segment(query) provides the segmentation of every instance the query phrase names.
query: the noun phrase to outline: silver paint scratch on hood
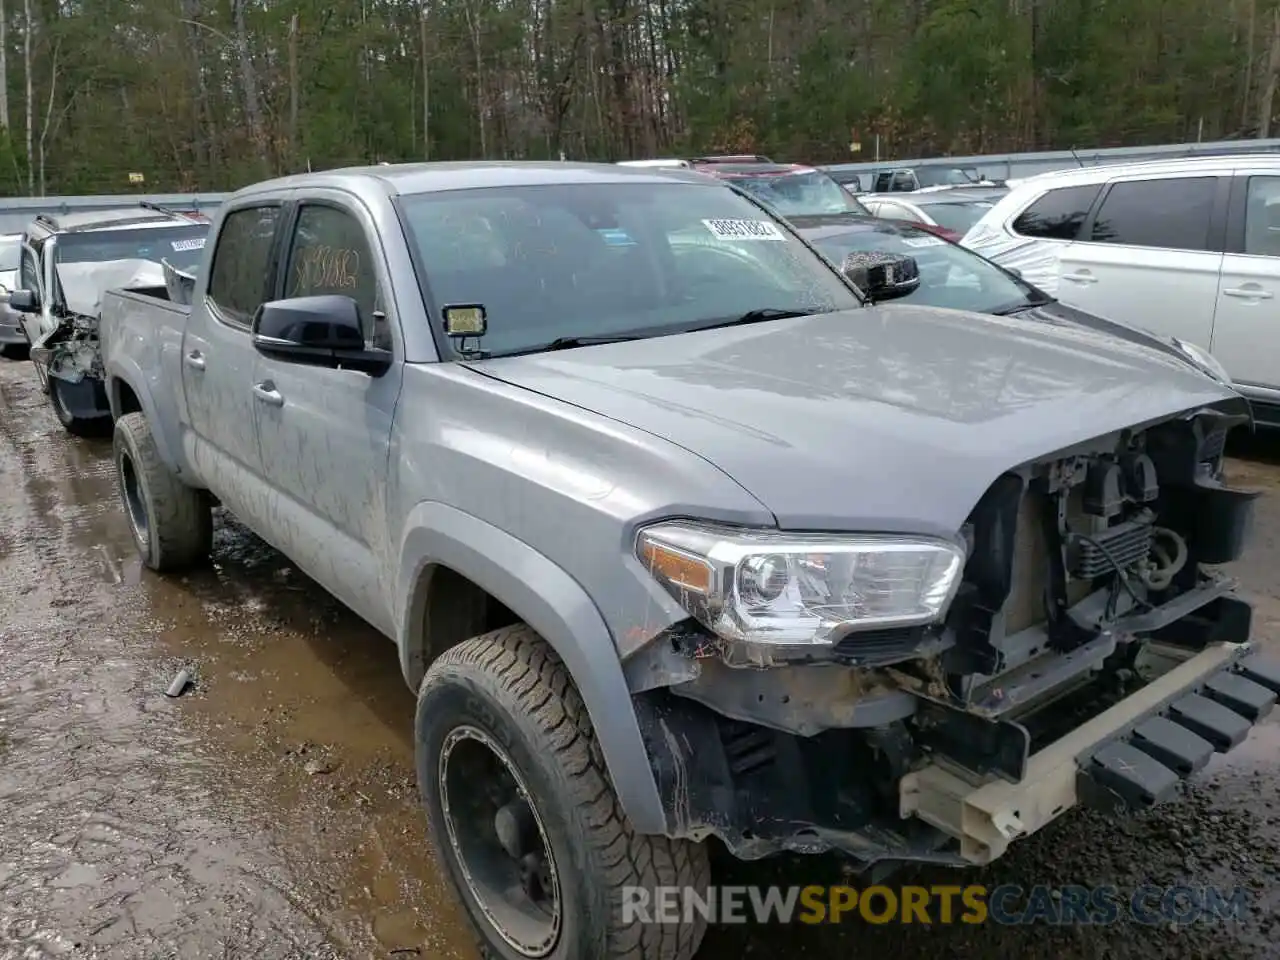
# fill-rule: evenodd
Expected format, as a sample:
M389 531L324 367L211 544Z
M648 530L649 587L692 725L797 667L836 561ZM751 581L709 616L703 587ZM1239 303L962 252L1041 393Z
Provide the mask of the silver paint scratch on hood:
M784 529L854 530L954 535L982 494L1002 472L1097 436L1225 400L1239 400L1238 394L1159 349L1070 325L1057 326L943 309L887 306L474 363L476 371L570 403L673 441L723 470L770 509Z

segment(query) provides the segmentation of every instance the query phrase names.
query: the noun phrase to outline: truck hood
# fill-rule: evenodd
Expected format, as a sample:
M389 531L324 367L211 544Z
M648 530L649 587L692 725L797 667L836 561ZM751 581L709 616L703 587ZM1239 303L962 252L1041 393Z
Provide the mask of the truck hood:
M955 534L987 487L1004 471L1104 434L1229 399L1245 404L1236 392L1157 348L1076 326L902 305L883 306L518 357L494 358L469 365L478 372L595 412L672 441L720 468L771 510L781 528Z

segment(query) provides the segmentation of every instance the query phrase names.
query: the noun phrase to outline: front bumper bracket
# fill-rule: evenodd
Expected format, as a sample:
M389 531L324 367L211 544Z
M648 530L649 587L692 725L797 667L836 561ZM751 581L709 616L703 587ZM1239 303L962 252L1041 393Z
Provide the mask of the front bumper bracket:
M1243 741L1253 724L1264 718L1280 696L1280 663L1251 651L1248 644L1219 643L1205 649L1029 758L1024 776L1016 783L986 778L979 780L942 760L902 777L898 804L902 818L916 817L959 840L961 858L973 864L985 864L1001 856L1013 840L1032 834L1078 803L1111 809L1148 807L1171 797L1179 783L1204 767L1214 752L1224 753Z

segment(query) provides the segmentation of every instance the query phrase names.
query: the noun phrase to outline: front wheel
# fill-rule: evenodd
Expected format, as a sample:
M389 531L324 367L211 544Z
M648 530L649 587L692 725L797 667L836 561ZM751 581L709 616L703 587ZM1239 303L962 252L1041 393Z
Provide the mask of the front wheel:
M208 495L183 483L161 459L144 413L136 412L121 416L115 423L113 449L120 495L140 556L147 567L159 573L186 568L209 556L212 542L212 510Z
M419 786L427 807L432 840L461 899L486 960L690 960L705 934L706 920L696 915L687 922L643 925L624 908L624 898L656 900L656 887L695 889L705 896L709 877L708 853L701 843L637 834L631 827L614 792L585 707L562 662L549 645L526 625L501 629L450 648L433 663L419 691L415 733Z

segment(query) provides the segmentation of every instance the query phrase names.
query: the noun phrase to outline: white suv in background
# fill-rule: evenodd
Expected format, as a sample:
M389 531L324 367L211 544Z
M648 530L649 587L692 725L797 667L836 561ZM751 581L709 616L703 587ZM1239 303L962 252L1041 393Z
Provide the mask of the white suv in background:
M1022 181L966 233L960 243L1009 269L1070 306L1205 347L1253 404L1258 422L1280 427L1280 155L1257 155L1185 159L1093 167L1048 173Z

